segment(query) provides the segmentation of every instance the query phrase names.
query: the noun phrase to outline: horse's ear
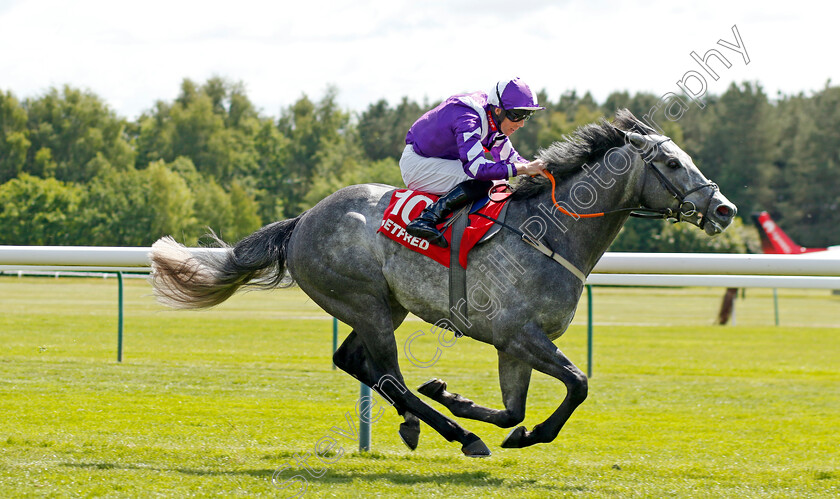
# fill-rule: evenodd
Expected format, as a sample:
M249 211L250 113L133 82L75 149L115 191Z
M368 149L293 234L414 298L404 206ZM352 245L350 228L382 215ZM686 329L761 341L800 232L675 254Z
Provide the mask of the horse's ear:
M625 135L626 141L630 143L637 148L642 149L646 148L647 142L644 136L635 132L626 132Z
M638 133L630 131L626 131L619 128L613 125L614 130L616 130L619 134L623 136L625 143L629 143L639 149L645 149L648 143L644 136Z

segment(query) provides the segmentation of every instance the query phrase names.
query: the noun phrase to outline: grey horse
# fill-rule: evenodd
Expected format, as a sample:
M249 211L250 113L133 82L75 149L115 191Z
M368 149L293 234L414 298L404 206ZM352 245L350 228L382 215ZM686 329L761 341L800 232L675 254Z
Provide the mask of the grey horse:
M513 428L524 420L527 393L533 368L560 380L568 393L551 416L528 431L523 425L511 430L501 447L518 448L553 441L574 410L585 400L588 390L587 377L553 343L570 325L587 277L634 209L699 226L710 236L721 232L732 222L737 210L702 174L683 150L624 110L619 110L612 123L605 120L582 127L538 154L557 181L554 191L545 177L528 178L515 188L505 220L506 229L471 251L466 272L469 298L461 327L451 327L447 268L376 233L395 187L377 184L355 185L337 191L300 216L267 225L226 250L193 254L168 236L153 245L151 281L160 302L178 308L205 308L222 302L243 286L273 287L295 283L325 311L353 328L334 356L335 365L383 395L405 419L398 432L412 450L418 445L420 419L450 441L458 441L464 454L478 458L491 453L481 439L424 402L406 387L399 366L400 352L393 333L410 312L427 321L496 347L503 409L486 408L447 390L445 382L435 379L421 386L419 391L447 407L456 416ZM550 258L533 248L534 241L556 253ZM595 212L605 213L598 217L585 217Z

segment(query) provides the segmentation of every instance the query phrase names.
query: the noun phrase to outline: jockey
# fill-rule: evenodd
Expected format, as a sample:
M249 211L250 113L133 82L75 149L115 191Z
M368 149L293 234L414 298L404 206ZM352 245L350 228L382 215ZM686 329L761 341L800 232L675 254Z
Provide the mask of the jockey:
M508 137L524 125L526 120L536 111L542 109L528 86L520 78L498 81L488 94L482 92L454 95L426 113L413 124L406 137L406 146L400 160L402 178L408 188L442 196L405 227L409 234L428 240L433 244L444 247L448 245L437 225L453 212L471 202L486 196L494 180L502 180L521 174L536 175L546 167L540 159L530 162L519 155L513 147ZM485 158L485 152L491 152L492 160Z

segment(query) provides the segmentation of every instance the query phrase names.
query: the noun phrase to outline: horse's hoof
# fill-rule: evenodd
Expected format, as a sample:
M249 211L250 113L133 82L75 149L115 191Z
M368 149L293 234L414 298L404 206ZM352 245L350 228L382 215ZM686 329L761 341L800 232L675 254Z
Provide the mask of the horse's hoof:
M505 438L501 444L501 448L521 448L530 445L526 440L527 429L523 426L520 426L513 429Z
M445 390L447 386L445 382L437 378L433 378L418 387L418 392L436 401L436 398L441 392Z
M465 444L461 449L464 454L469 457L475 457L479 458L490 457L491 452L481 439L474 435L471 435L475 440L468 444Z
M419 443L420 428L419 425L415 425L401 422L398 433L403 442L410 450L414 451L417 447Z

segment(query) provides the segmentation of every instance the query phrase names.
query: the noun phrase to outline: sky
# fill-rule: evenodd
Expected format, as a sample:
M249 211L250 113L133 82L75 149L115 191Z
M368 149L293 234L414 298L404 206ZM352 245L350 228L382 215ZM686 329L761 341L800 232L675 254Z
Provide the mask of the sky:
M520 76L535 90L545 90L553 102L566 91L589 92L601 103L612 91L680 93L679 80L695 93L722 94L732 82L758 81L770 97L813 92L840 81L838 28L829 2L720 1L684 2L673 1L537 0L412 0L307 0L239 1L0 0L0 91L13 93L18 99L34 98L66 84L96 93L119 115L133 120L160 100L173 101L185 77L201 84L213 75L244 84L248 97L265 116L275 116L304 95L318 101L330 85L336 86L341 107L358 113L382 98L394 105L404 96L423 104L466 91L488 90L500 79ZM728 68L713 52L708 62L718 77L717 81L690 56L704 57L713 48L731 65ZM735 25L746 56L718 43L719 39L736 46ZM689 76L693 70L704 79Z

